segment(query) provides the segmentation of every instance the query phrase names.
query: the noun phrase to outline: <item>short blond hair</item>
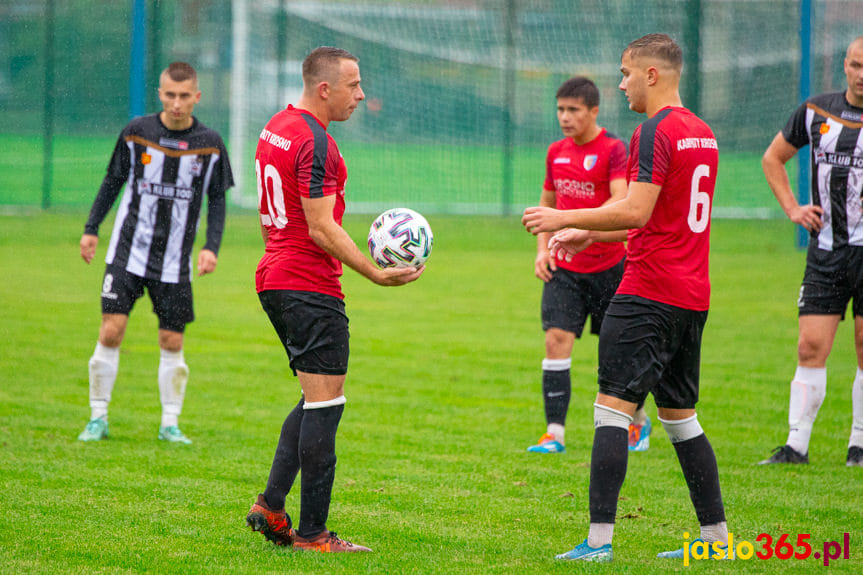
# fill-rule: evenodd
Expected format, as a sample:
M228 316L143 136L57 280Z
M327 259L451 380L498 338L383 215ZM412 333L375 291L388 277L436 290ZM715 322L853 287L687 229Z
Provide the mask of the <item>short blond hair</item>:
M670 36L660 33L655 33L644 36L631 42L622 53L629 54L630 58L634 60L641 58L651 58L659 60L665 63L671 68L679 73L682 71L683 63L683 57L681 48Z

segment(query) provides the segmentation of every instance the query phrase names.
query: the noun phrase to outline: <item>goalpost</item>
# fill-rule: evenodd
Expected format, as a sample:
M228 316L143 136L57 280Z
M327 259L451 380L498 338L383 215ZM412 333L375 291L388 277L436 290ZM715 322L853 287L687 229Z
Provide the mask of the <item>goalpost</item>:
M248 134L248 124L247 109L249 80L248 75L249 64L248 57L249 12L248 0L232 0L232 44L233 48L231 70L231 97L229 139L231 157L236 159L233 174L235 186L231 192L231 202L245 208L254 208L257 204L257 195L256 186L247 184L245 165L244 160L247 154L246 145Z

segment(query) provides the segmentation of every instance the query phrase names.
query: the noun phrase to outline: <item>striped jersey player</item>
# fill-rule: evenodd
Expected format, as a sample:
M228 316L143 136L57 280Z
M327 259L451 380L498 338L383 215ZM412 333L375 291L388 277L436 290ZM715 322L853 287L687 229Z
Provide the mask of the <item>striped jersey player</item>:
M178 131L169 128L161 121L159 113L133 119L125 128L119 137L104 180L85 227L86 233L95 234L125 184L125 190L119 206L105 262L110 266L122 269L135 276L170 283L187 282L191 280L193 246L205 196L207 201L207 224L205 249L218 253L224 227L225 209L225 190L234 184L225 147L220 136L192 116L190 128Z
M791 383L789 407L789 431L786 442L760 463L809 463L808 449L814 423L826 393L826 365L840 321L844 319L848 304L852 300L858 365L852 385L852 404L853 420L846 460L847 466L863 466L863 314L863 159L863 35L849 43L844 64L847 86L844 91L814 96L799 106L765 152L762 163L768 183L784 211L791 221L804 227L810 233L806 267L798 299L798 363ZM799 206L784 166L806 145L811 167L811 204Z
M202 124L191 114L201 97L194 68L183 62L174 62L160 76L159 98L164 109L159 113L133 119L121 132L102 184L93 205L81 239L81 257L90 264L98 244L98 230L125 185L105 259L107 263L102 285L102 321L97 345L89 364L91 418L78 440L95 441L108 438L108 406L118 370L120 348L131 310L146 289L159 320L160 365L158 379L163 413L158 439L181 444L191 442L177 427L189 372L183 356L184 327L194 319L191 283L193 246L205 197L207 202L207 237L196 262L199 276L214 271L224 228L226 190L234 184L228 156L220 135Z

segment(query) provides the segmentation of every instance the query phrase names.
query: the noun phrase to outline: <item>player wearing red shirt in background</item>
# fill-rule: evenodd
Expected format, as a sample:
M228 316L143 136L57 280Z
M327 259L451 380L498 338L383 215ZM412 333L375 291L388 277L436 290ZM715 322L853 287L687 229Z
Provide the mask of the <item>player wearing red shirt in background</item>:
M303 396L283 424L265 491L259 495L246 517L247 524L278 545L325 552L371 551L337 537L326 526L336 465L335 437L345 404L344 387L349 351L349 331L340 283L343 263L379 285L402 285L418 279L424 268L379 269L364 255L340 225L345 208L344 187L347 176L345 164L332 137L326 131L330 121L346 121L363 99L357 58L344 50L323 46L312 51L303 62L304 91L298 103L275 115L260 134L256 157L261 227L266 249L256 272L256 286L261 303L288 355L292 369L299 379ZM285 499L301 468L300 521L296 532L284 508Z
M676 451L701 528L701 539L727 548L728 534L714 452L696 417L695 408L698 396L701 337L709 305L710 288L708 270L710 214L718 164L718 152L715 138L708 125L682 106L678 89L683 57L679 46L665 34L650 34L630 43L621 56L622 81L619 88L625 92L632 110L649 116L632 136L628 166L629 189L624 200L593 209L562 211L541 207L527 208L521 221L533 233L554 231L568 226L579 229L562 231L552 239L552 253L578 251L594 231L630 229L624 278L606 313L599 338L599 391L595 405L595 428L589 493L591 518L588 537L573 549L556 557L565 560L610 561L613 556L611 544L617 505L627 466L627 430L637 405L653 392L660 419ZM683 549L662 553L661 557L683 557Z
M571 395L571 356L574 340L580 338L588 318L591 317L591 333L598 334L604 313L621 279L625 249L621 236L607 242L597 242L570 258L551 258L548 246L549 233L539 233L534 274L544 282L541 311L546 353L543 363L542 387L547 429L536 444L529 447L527 451L537 453L559 453L565 451L565 422ZM549 145L546 163L546 178L539 205L565 210L591 208L621 199L626 193L626 148L624 143L597 124L600 95L594 83L585 77L573 77L564 82L556 92L558 121L565 138ZM642 409L639 424L632 426L630 449L645 450L648 445L649 424Z

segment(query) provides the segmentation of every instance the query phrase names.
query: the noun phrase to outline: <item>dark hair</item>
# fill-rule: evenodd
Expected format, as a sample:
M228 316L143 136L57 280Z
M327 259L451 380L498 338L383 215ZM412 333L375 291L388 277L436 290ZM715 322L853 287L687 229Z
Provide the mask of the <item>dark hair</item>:
M624 51L623 54L629 53L631 59L637 59L641 57L647 57L659 59L669 65L675 70L679 72L682 70L683 62L682 50L679 46L672 38L665 34L657 33L653 34L649 34L631 42Z
M195 83L197 83L197 74L195 69L189 64L185 62L178 61L170 64L162 73L165 74L172 80L176 82L181 82L191 80Z
M562 83L558 89L556 94L556 98L574 98L581 99L585 106L589 108L599 107L600 95L595 83L586 77L577 76L569 79Z
M312 84L324 80L333 81L332 74L338 70L338 65L340 61L346 59L358 62L358 58L346 50L338 48L326 46L322 46L313 50L305 59L302 66L302 75L303 79L306 84Z

